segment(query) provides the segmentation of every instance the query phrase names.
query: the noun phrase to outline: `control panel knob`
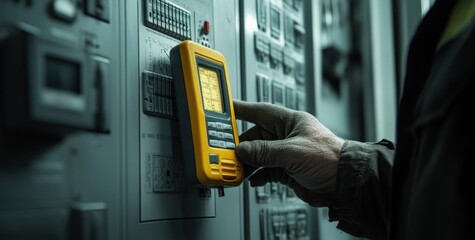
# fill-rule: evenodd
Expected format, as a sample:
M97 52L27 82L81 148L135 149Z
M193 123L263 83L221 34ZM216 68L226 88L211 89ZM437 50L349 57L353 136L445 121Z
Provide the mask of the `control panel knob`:
M53 0L50 4L50 9L49 7L50 14L52 17L62 21L68 22L72 22L75 20L77 13L77 9L75 5L72 1L68 0Z

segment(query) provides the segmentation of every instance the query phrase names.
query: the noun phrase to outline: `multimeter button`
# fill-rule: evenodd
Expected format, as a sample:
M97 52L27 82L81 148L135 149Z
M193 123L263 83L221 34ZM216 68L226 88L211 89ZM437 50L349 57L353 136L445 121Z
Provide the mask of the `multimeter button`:
M208 122L208 127L212 128L216 128L216 122Z
M235 148L235 144L231 142L226 142L226 148Z
M216 147L220 147L219 141L217 140L210 140L209 142L210 146Z
M208 133L210 137L218 137L218 132L213 130L209 130Z
M219 147L224 148L226 148L226 142L224 141L218 141L219 143Z
M223 123L219 122L216 123L216 128L221 130L225 128L223 128Z
M218 155L214 154L209 154L210 165L211 164L218 164L219 162Z
M231 130L232 128L233 127L229 124L223 124L223 129L226 130Z
M221 132L217 132L217 137L220 139L224 139L225 137L225 133Z
M233 135L229 133L224 133L224 138L229 140L233 140Z

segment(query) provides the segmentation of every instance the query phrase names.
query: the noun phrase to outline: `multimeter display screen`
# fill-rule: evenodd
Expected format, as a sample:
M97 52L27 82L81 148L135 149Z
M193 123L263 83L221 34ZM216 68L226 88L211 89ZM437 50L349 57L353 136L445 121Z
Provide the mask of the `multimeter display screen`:
M223 113L223 103L221 91L220 75L218 71L207 67L199 66L198 68L199 72L199 76L202 96L204 104L204 109L210 111L221 113Z

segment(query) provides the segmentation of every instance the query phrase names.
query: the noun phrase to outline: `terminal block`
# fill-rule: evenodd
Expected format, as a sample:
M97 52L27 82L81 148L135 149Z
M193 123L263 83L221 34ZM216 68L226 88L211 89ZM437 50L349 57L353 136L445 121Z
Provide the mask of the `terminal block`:
M144 23L146 26L180 40L191 40L191 13L187 10L172 3L164 0L145 0L144 6L145 10L145 15Z

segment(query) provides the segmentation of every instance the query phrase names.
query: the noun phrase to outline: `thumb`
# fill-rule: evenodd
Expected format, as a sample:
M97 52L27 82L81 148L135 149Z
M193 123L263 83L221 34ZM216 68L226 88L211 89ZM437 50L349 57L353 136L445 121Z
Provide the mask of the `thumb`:
M276 140L272 141L264 140L255 140L253 141L246 141L242 142L238 145L236 149L236 153L239 159L244 163L251 166L258 167L283 167L284 160L285 154L285 140Z

